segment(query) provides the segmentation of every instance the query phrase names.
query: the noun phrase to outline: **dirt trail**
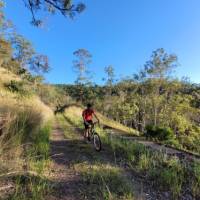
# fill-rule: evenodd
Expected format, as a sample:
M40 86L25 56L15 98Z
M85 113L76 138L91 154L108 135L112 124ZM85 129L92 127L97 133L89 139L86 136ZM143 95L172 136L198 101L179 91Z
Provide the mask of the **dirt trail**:
M69 143L72 141L65 139L65 138L63 130L59 127L58 123L57 122L52 132L51 139L51 157L53 162L52 163L51 169L50 178L53 183L54 187L53 186L54 193L50 196L49 196L45 199L52 200L77 200L81 199L81 197L78 192L77 193L79 187L81 187L80 182L80 177L74 170L71 165L71 161L73 160L73 155L71 152Z
M86 163L90 166L96 165L96 161L98 161L102 164L114 166L119 167L123 170L123 174L131 181L132 187L134 191L135 200L168 200L170 199L169 195L165 196L165 193L160 192L153 189L145 178L133 173L130 173L129 168L122 163L117 161L112 152L109 146L103 144L103 148L100 153L95 151L92 146L84 141L80 133L80 129L76 128L66 120L66 124L68 124L71 129L70 133L72 133L73 137L65 138L64 131L60 127L58 123L56 123L51 136L51 153L52 163L50 169L50 175L49 179L53 184L53 193L44 199L51 200L97 200L87 195L87 190L90 189L86 182L83 181L83 178L79 171L76 171L76 164ZM101 200L101 198L98 199Z
M52 132L51 139L51 152L52 164L50 168L50 179L53 184L53 191L55 191L51 195L46 197L45 199L50 200L81 200L86 199L91 200L87 197L80 191L88 186L83 182L79 173L75 170L74 165L76 163L87 162L92 166L96 160L100 159L102 163L115 165L115 161L112 154L110 153L108 149L104 148L100 153L95 151L90 144L87 144L82 138L80 134L80 130L76 130L76 135L75 139L66 139L63 131L60 127L57 122ZM149 199L144 197L147 195L143 193L142 183L137 181L136 179L132 179L135 190L135 195L137 200Z

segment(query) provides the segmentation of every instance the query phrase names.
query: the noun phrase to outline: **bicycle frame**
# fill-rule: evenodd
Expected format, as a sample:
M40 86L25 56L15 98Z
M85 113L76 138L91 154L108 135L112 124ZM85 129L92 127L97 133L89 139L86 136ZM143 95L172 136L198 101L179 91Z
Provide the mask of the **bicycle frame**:
M89 141L91 141L91 144L92 142L95 148L97 152L98 150L98 152L101 151L102 147L101 146L101 140L98 134L95 130L95 124L97 123L94 123L89 126L89 128L88 132L89 130L88 134L90 139Z
M89 126L88 133L91 138L94 134L95 130L95 125L99 123L97 122L95 122Z

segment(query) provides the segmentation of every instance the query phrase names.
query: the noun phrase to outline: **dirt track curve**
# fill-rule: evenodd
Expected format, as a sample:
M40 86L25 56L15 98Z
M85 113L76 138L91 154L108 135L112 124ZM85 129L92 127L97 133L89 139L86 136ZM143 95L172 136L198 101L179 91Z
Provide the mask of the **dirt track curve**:
M156 151L157 151L161 152L170 156L175 156L181 159L185 159L189 161L193 160L197 160L200 161L200 155L189 152L175 148L176 147L172 147L162 144L161 144L151 141L146 140L145 137L141 137L137 136L134 137L130 136L122 136L125 134L115 129L110 129L106 132L111 136L109 137L113 137L120 138L126 140L134 141L143 145L151 150Z

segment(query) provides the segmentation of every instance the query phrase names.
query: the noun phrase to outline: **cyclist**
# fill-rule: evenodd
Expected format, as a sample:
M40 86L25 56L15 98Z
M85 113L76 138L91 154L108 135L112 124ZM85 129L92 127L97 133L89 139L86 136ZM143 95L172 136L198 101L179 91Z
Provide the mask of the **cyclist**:
M88 102L87 107L82 113L82 115L84 123L85 128L84 133L84 137L88 139L89 140L90 140L89 135L89 126L92 125L93 125L93 115L97 120L99 124L99 120L93 109L91 104L89 103Z

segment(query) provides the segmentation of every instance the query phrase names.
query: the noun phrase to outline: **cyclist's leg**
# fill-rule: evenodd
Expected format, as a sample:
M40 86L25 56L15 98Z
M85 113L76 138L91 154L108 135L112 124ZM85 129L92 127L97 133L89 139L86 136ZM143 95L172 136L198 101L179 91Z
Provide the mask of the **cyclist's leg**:
M85 128L84 133L84 137L87 138L89 137L89 122L87 120L87 124L85 121L84 124Z
M84 130L84 138L87 138L87 133L88 125L84 122L85 129Z
M83 134L84 138L86 138L86 134L87 130L85 128L84 131L84 136Z
M88 137L87 137L90 142L92 127L93 129L93 121L91 120L87 122L89 123L89 127L88 125L88 130L87 134L88 132Z
M90 137L89 136L89 128L87 128L86 131L86 138Z

